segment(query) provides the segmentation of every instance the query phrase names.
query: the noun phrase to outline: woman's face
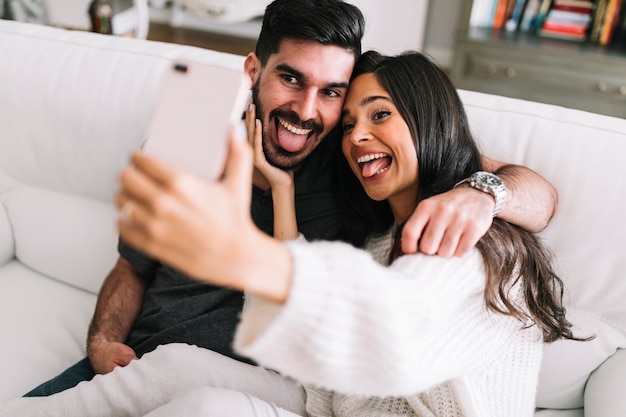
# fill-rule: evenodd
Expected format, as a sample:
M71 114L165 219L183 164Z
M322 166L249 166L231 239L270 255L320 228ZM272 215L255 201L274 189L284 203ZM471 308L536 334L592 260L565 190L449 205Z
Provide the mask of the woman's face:
M377 201L388 199L397 222L405 221L415 208L418 185L418 163L415 145L408 127L388 93L380 84L374 74L364 74L354 79L351 84L343 107L342 120L343 137L342 142L342 150L352 170L361 183L368 196Z

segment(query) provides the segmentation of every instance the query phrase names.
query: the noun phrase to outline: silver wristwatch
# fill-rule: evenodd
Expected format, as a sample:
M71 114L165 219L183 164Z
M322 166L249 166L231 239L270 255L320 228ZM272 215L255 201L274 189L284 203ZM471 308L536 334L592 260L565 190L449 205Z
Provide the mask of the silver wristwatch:
M503 206L506 198L506 188L502 180L495 174L483 171L478 171L467 178L459 182L455 185L455 189L459 185L467 183L473 188L489 194L493 196L495 201L495 207L493 213L493 218L499 213Z

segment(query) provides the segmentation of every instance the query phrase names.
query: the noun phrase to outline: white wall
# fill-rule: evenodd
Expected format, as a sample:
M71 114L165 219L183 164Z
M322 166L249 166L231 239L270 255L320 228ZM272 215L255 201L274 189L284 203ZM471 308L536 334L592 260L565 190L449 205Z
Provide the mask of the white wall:
M436 59L443 67L450 67L452 63L457 33L457 28L463 0L430 0L430 5L428 13L425 36L424 37L424 51Z
M444 67L450 67L452 63L457 32L457 25L463 0L347 0L358 6L363 12L367 21L367 31L363 39L364 49L376 49L387 54L394 54L409 49L415 49L420 50L430 55Z
M363 41L363 50L374 49L386 54L396 54L408 49L422 50L426 27L428 4L429 0L347 0L351 3L359 7L366 18L366 31Z

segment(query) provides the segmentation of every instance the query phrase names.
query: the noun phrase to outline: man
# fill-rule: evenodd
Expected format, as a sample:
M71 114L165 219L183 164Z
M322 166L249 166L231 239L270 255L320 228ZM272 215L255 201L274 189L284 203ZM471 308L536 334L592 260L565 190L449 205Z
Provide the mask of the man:
M338 123L352 68L361 51L364 20L358 8L338 0L276 0L267 7L256 51L245 59L244 70L254 83L253 95L263 127L263 144L267 160L276 167L295 170L296 208L299 231L308 239L340 239L342 223L332 188L332 137L327 139ZM98 374L108 373L118 366L124 366L160 345L175 342L194 344L243 361L248 361L236 355L230 347L244 299L240 292L199 283L133 249L120 240L119 247L120 258L104 282L99 295L87 342L88 357L55 378L30 392L27 396L49 395L71 387ZM403 235L404 252L420 250L445 256L461 255L474 245L490 225L494 207L501 207L502 193L495 196L464 186L438 197L423 202L408 222ZM508 188L507 200L498 216L531 230L542 229L552 215L555 203L553 188L530 170L486 160L486 167L492 171L496 169ZM251 210L253 219L259 228L271 235L273 224L271 189L258 171L255 175Z

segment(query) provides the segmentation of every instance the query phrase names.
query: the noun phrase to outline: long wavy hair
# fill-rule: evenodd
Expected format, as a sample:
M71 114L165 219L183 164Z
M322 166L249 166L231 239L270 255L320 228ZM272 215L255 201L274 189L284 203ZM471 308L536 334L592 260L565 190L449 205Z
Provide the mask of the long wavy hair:
M427 57L417 52L408 52L391 58L372 51L362 55L355 67L352 79L367 73L374 74L380 84L389 94L408 127L414 142L418 161L419 188L415 190L419 201L451 190L457 182L482 169L481 158L478 147L471 133L465 110L454 86L445 73ZM484 263L487 277L484 297L486 308L499 313L514 316L527 327L535 325L542 331L544 341L551 342L560 338L580 340L573 336L563 303L563 283L553 270L550 254L535 235L505 221L495 218L491 227L477 244ZM347 241L361 247L370 234L388 230L394 220L387 201L378 202L369 198L343 158L338 157L338 189L345 216ZM524 296L524 305L519 305L509 297L509 290L520 282ZM399 232L395 239L396 250L400 246Z

